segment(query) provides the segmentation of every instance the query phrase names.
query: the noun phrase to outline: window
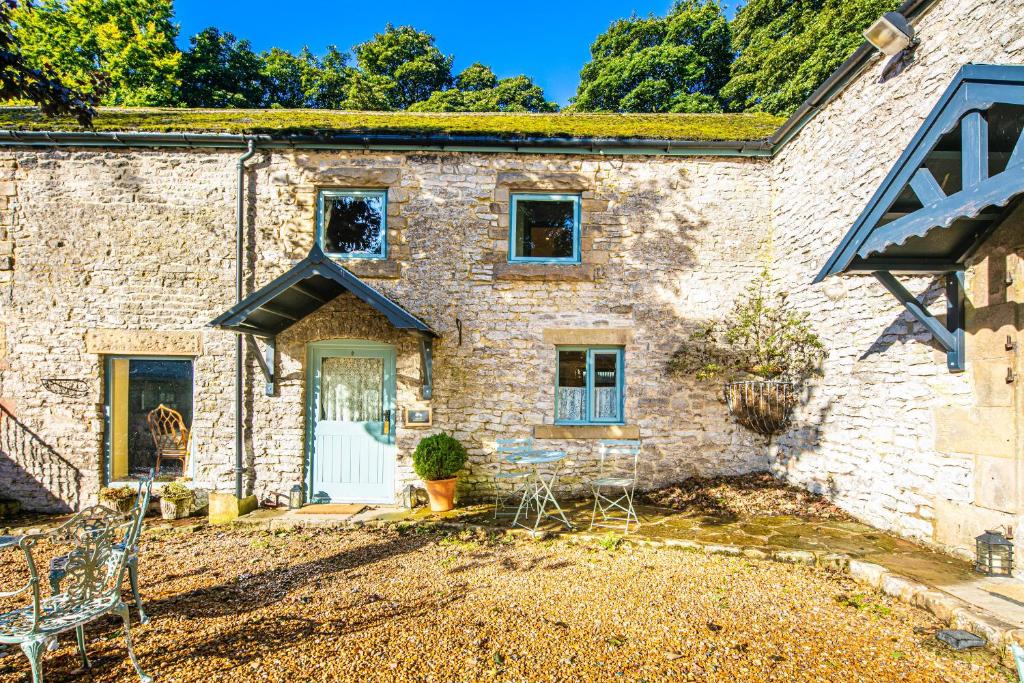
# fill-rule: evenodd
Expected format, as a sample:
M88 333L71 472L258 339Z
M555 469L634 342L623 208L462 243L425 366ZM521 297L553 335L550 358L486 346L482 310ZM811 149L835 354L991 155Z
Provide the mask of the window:
M113 357L107 359L106 386L108 481L120 481L148 474L150 468L155 468L156 446L147 421L149 412L162 405L177 411L182 417L186 428L191 431L193 416L193 363L192 359L148 357L129 358ZM179 474L180 461L164 460L161 465L162 474Z
M621 423L623 419L623 398L624 392L623 369L623 352L622 348L596 347L592 348L578 347L559 347L556 384L555 424L590 424Z
M386 259L386 216L387 192L383 190L322 190L319 195L318 214L318 238L325 253L333 257Z
M512 194L509 261L579 262L580 210L580 197L575 195L532 194Z

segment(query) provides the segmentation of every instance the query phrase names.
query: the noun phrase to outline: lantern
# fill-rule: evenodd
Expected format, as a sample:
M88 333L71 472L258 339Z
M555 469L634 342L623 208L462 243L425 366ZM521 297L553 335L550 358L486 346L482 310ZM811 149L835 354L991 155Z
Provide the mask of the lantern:
M303 501L303 487L299 484L294 484L290 491L289 500L289 509L298 509L302 507Z
M1013 545L1001 532L988 530L976 538L976 555L975 571L991 576L1011 576L1013 553Z

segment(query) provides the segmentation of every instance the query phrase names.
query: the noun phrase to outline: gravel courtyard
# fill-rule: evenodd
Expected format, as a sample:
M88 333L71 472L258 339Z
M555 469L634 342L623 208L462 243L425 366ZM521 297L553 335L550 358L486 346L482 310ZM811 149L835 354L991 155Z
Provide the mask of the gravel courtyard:
M153 622L132 627L140 662L159 681L478 681L605 680L614 681L1010 681L1012 674L987 653L954 654L936 643L933 632L940 626L930 615L862 589L844 577L815 568L673 550L620 547L611 542L589 546L440 533L418 527L359 530L308 529L274 533L250 528L211 528L204 525L194 530L151 529L143 537L141 568L145 605ZM72 637L44 659L46 681L134 681L117 622L111 619L87 631L94 671L81 675ZM0 660L0 683L26 679L28 666L20 652ZM17 584L18 555L9 552L0 566L0 591Z

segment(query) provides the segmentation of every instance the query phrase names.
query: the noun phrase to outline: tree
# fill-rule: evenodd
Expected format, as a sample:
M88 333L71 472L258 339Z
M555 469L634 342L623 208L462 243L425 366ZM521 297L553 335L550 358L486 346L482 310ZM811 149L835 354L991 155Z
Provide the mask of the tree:
M50 67L33 67L21 50L12 21L18 6L16 0L0 0L0 98L6 101L26 99L40 106L43 113L49 116L72 115L84 126L90 126L95 112L95 107L105 87L103 79L95 72L89 76L88 90L80 92L62 83Z
M498 80L490 68L476 62L458 75L455 82L457 87L432 93L428 99L409 106L409 111L434 112L553 112L558 110L558 105L545 99L543 90L524 75Z
M388 23L383 33L375 34L373 39L356 46L354 50L360 74L353 82L346 108L356 109L398 110L407 108L414 103L428 98L433 92L446 89L452 82L451 69L453 58L444 56L436 47L434 37L407 26L397 28Z
M266 100L267 85L262 70L262 60L252 49L249 41L236 39L231 33L219 31L216 27L208 27L190 39L191 49L182 55L179 103L191 107L233 107L246 108L262 106Z
M721 111L718 91L728 77L732 57L729 26L717 0L678 0L665 18L650 15L646 18L633 17L617 21L591 45L591 60L581 71L580 84L573 102L573 109L581 111L636 112L698 112Z
M884 12L895 9L900 0L751 0L738 12L732 24L734 49L739 53L731 68L731 77L721 91L732 109L787 114L796 109L864 40L860 32Z
M36 5L23 4L13 10L11 17L16 27L15 36L27 61L32 67L52 69L66 85L86 93L95 92L97 72L103 73L109 86L102 95L101 103L111 105L136 106L173 104L180 55L174 43L178 30L173 21L173 0L40 0Z
M498 83L498 79L491 68L479 62L475 62L464 70L456 77L455 82L456 88L462 91L476 91L494 88Z

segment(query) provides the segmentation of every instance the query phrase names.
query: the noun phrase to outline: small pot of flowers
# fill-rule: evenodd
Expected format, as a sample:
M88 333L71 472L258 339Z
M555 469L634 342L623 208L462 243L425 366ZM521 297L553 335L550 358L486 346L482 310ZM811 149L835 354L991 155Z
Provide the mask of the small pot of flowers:
M104 487L100 489L99 498L102 503L112 507L123 514L127 514L132 508L135 501L136 493L131 487Z
M440 433L423 438L417 446L413 454L413 463L415 471L425 482L431 512L445 512L453 509L456 483L457 479L455 474L464 467L467 459L466 450L460 442L448 434Z
M187 517L192 513L195 496L192 490L180 482L173 482L163 487L160 493L160 506L162 518L166 520L180 519Z

